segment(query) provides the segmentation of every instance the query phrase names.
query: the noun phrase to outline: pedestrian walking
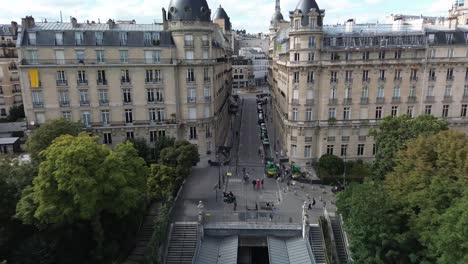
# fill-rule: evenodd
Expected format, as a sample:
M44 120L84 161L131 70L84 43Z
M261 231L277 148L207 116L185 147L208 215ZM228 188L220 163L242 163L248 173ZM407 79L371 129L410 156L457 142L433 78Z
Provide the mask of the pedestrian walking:
M315 206L316 202L317 201L313 198L312 202L312 206Z
M254 189L255 189L256 181L257 180L252 180L252 184Z
M276 158L278 158L279 152L277 151L275 152Z
M234 205L233 210L236 211L237 207L237 203L238 202L234 201Z
M308 210L311 210L312 209L312 205L313 204L309 203L308 208Z
M261 180L261 186L263 190L264 187L264 179Z
M256 186L259 191L260 188L260 183L261 185L260 180L261 179L257 179L256 182Z

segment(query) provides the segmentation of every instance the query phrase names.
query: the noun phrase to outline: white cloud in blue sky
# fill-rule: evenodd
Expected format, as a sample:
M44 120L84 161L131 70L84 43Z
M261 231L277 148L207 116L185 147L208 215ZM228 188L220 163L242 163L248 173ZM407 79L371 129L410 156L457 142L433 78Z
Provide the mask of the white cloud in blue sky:
M161 11L162 7L168 8L169 0L56 0L16 0L3 5L0 14L0 23L8 23L13 20L19 21L26 15L32 15L39 20L46 19L51 22L59 20L61 10L65 21L68 21L70 16L75 16L81 22L88 20L100 20L104 23L109 17L118 20L129 20L134 19L139 23L151 23L162 19ZM395 0L391 1L385 0L317 0L319 7L326 10L325 24L332 24L341 23L350 18L354 18L360 23L382 21L390 14L401 14L446 16L449 8L454 0ZM270 18L274 10L275 0L207 0L213 14L220 4L224 7L231 20L235 29L245 29L249 32L267 32ZM287 19L289 12L294 10L299 0L281 0L282 15Z

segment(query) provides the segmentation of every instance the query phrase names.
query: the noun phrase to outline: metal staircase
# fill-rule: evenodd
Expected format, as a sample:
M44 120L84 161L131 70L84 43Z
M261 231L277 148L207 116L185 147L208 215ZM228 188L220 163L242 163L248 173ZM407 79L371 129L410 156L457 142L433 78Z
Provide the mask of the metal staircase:
M333 218L330 218L334 239L335 237L335 243L338 259L340 264L347 264L348 262L348 252L346 248L345 240L341 224L340 219L335 217L331 217Z
M166 259L166 264L192 264L192 260L195 254L198 238L198 223L174 223L172 226L172 230L169 243Z
M311 246L312 251L314 255L316 264L326 264L325 248L325 244L324 239L321 228L320 226L310 226L309 237L309 242Z

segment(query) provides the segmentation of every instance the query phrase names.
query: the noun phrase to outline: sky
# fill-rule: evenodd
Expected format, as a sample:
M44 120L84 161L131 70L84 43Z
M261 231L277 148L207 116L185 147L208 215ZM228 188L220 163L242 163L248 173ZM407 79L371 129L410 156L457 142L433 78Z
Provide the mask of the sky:
M134 19L139 23L144 24L162 21L162 8L168 9L170 0L43 0L0 0L10 2L10 4L3 4L0 10L0 23L7 24L11 21L20 22L22 17L32 15L38 22L46 19L50 22L59 21L61 10L64 22L69 22L70 15L76 17L78 22L93 21L91 20L104 22L111 18L115 20L130 20ZM317 0L320 9L325 9L325 24L333 24L342 23L348 19L355 18L357 23L379 22L383 23L389 14L403 14L435 16L446 16L447 12L454 0L327 0ZM274 11L275 0L207 0L213 15L217 7L221 4L230 18L234 29L245 29L248 33L268 32L269 22ZM284 17L288 20L289 11L294 10L299 0L281 0L281 10Z

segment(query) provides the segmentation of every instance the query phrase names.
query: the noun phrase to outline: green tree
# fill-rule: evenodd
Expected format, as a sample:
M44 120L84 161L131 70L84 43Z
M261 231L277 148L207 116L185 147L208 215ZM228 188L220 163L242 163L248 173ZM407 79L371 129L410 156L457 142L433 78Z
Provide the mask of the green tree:
M20 198L23 190L26 186L30 184L37 173L37 168L30 163L21 163L15 160L5 158L0 160L0 256L7 256L7 248L10 247L15 237L21 236L23 228L20 222L14 218L16 205Z
M123 216L138 205L139 201L144 198L146 187L147 168L143 159L140 158L132 144L128 142L117 145L114 151L109 150L106 146L98 144L97 139L82 133L77 138L67 134L59 137L40 155L45 159L40 165L38 176L33 180L33 185L25 190L22 197L17 206L17 217L26 222L47 225L64 225L74 223L78 221L90 221L93 228L94 238L97 244L96 253L100 256L103 237L103 230L100 219L102 212L111 213L117 216Z
M24 107L22 103L21 105L15 105L11 107L10 106L8 120L11 122L15 122L21 119L25 118L25 116Z
M437 258L445 259L455 259L460 262L442 262L445 263L465 263L460 260L468 258L468 243L463 243L449 247L441 243L451 237L455 238L460 236L460 231L466 235L467 231L466 227L468 223L465 211L468 207L461 211L460 206L466 205L468 189L468 139L465 134L453 131L445 131L436 135L427 137L420 137L408 143L407 148L399 152L395 160L396 166L393 172L386 176L385 187L392 199L398 202L409 221L410 228L418 235L418 239L425 247L424 254L429 262L435 262ZM460 230L455 228L447 230L447 225L455 227L465 226ZM443 222L451 220L444 225ZM460 250L454 250L456 246Z
M37 128L28 139L26 143L26 150L30 153L33 160L41 162L40 152L44 150L51 145L54 139L62 135L68 135L77 136L82 129L82 124L76 122L72 122L62 119L58 119L49 121Z
M338 194L337 201L337 206L339 211L343 216L345 223L345 228L350 238L350 246L353 258L356 263L380 264L389 263L410 263L409 254L417 245L411 235L405 232L405 224L402 217L399 213L398 208L384 190L383 185L379 182L367 181L362 184L351 184L345 191Z
M412 119L405 115L396 117L388 116L379 122L376 129L369 134L374 137L376 144L376 150L375 161L373 165L373 176L377 179L383 179L387 173L391 171L395 165L394 157L398 151L405 148L407 142L420 136L427 136L434 135L444 130L448 130L447 122L430 115L422 115Z
M174 146L175 142L175 139L170 137L158 137L155 142L151 145L151 157L154 161L158 162L160 158L160 152L165 148Z
M178 178L177 185L181 183L181 179L182 180L187 177L190 173L191 168L197 164L200 160L197 146L192 144L187 141L176 141L173 147L168 147L162 150L160 154L160 163L164 165L175 167Z
M154 201L165 201L169 199L174 193L177 176L175 168L168 166L156 164L152 164L150 169L150 173L147 180L147 191L149 199Z
M142 138L137 138L129 140L133 145L134 147L138 152L139 157L143 158L147 164L150 164L151 162L151 150L147 143L146 139Z
M343 173L344 169L344 161L340 158L334 155L328 154L326 154L321 156L318 162L318 173L320 178L324 181L330 181L334 182L338 180L338 177L341 177Z

